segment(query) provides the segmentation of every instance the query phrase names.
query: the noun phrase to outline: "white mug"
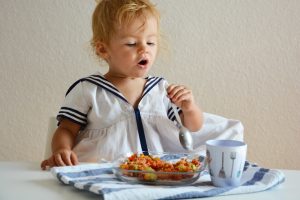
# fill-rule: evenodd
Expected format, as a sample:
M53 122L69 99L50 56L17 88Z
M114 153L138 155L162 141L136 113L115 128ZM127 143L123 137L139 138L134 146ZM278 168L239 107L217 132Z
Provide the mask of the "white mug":
M246 158L247 149L247 145L243 142L234 140L208 140L206 143L206 157L208 165L209 171L213 185L218 187L239 186L242 175L245 162Z

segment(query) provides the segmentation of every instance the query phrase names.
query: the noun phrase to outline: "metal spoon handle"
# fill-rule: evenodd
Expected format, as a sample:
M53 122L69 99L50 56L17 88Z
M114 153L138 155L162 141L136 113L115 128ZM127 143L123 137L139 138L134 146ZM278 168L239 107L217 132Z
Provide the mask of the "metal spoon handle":
M171 103L171 106L173 110L176 120L182 127L183 125L181 119L178 113L177 108L175 104ZM167 83L165 86L166 92L169 85Z

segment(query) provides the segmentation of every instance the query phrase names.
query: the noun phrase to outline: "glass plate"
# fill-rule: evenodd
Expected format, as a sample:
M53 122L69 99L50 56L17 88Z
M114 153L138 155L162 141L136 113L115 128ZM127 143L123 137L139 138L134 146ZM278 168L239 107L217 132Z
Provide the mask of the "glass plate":
M120 165L126 162L133 153L128 153L127 155L120 158L115 161L113 171L118 179L129 183L140 184L163 185L186 185L190 184L194 182L199 178L206 167L205 157L194 153L190 154L186 153L161 153L149 152L149 154L153 159L158 158L163 161L174 164L182 159L186 159L189 163L194 159L200 162L200 166L195 169L191 172L168 172L156 171L136 170L120 169ZM137 154L140 155L140 153Z

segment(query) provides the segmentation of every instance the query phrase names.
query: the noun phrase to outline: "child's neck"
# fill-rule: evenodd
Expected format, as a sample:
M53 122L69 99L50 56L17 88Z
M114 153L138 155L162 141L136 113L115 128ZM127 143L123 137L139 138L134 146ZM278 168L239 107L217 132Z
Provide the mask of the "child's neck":
M120 83L122 84L126 84L128 82L133 82L144 78L138 77L128 77L120 75L110 74L112 73L106 73L104 76L108 81L114 84L116 83L116 84Z
M146 83L146 79L145 79L141 77L125 77L112 75L108 73L103 76L118 89L123 95L130 104L135 108L137 108L138 104L141 99L145 83Z

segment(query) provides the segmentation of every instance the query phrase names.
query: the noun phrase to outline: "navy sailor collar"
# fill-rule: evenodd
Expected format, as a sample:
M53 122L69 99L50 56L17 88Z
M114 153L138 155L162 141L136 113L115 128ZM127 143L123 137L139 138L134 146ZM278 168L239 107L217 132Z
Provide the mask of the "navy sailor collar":
M70 91L80 82L87 81L100 87L108 91L118 97L124 101L128 103L128 102L121 92L111 83L101 74L96 74L80 79L73 84L71 86L68 90L66 94L66 97ZM148 93L150 92L152 88L160 82L160 81L164 79L161 77L155 77L149 76L145 78L147 81L144 87L142 98Z

